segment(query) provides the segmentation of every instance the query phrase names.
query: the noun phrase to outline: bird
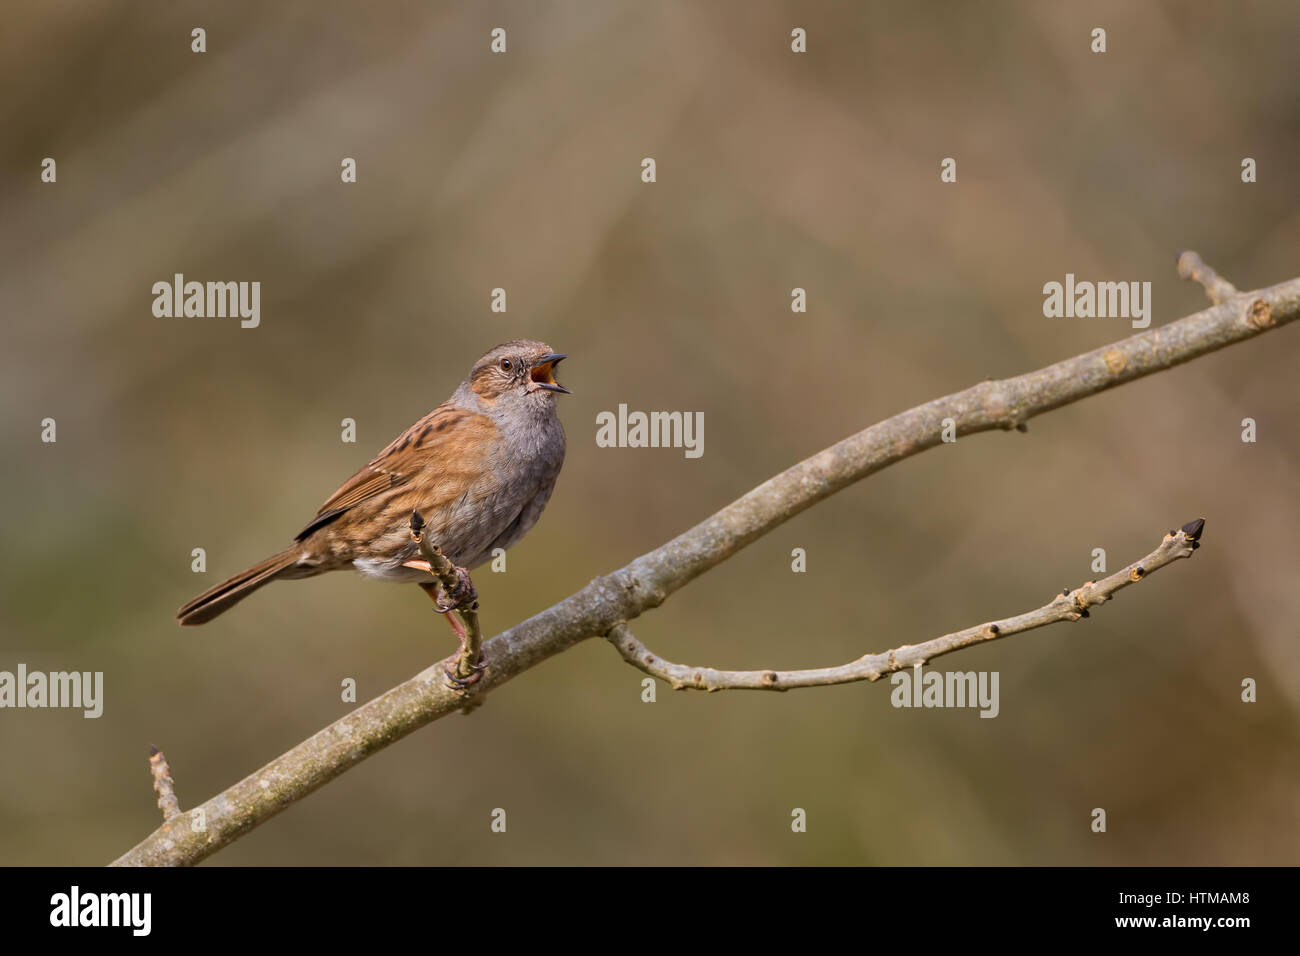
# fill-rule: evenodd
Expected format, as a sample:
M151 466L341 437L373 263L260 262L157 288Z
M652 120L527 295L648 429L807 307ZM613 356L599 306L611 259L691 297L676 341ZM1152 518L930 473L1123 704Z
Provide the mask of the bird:
M288 547L196 596L176 612L181 626L199 625L212 620L272 581L306 578L330 571L354 569L371 578L400 583L419 583L442 613L462 604L468 594L458 587L450 608L438 602L438 581L432 578L412 533L418 519L424 535L441 549L472 592L467 572L520 540L536 523L553 492L565 455L565 436L557 411L557 395L572 393L555 379L555 367L568 356L539 341L513 340L485 352L450 398L409 427L346 481L324 503ZM448 615L463 644L465 634Z

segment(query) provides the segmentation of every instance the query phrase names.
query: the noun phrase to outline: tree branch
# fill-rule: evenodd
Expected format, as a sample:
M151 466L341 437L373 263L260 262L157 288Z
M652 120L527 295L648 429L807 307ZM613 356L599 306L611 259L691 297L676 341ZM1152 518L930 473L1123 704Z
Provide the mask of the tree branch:
M158 796L158 806L163 814L164 824L168 824L172 819L180 814L179 802L174 790L174 784L169 765L164 755L158 748L151 746L149 762L155 790Z
M1180 277L1197 281L1203 286L1212 303L1218 304L1240 294L1232 283L1219 276L1215 270L1206 264L1195 251L1187 251L1179 255L1177 266Z
M1182 558L1190 557L1198 546L1205 519L1197 519L1169 532L1154 552L1097 582L1088 582L1072 591L1068 589L1040 608L1010 618L978 625L915 645L905 645L885 652L868 654L840 666L789 671L764 670L730 671L671 663L655 655L620 622L606 636L630 665L669 684L676 690L696 689L711 692L723 690L761 690L781 692L793 689L874 680L896 671L925 664L934 658L977 644L1065 621L1075 621L1089 616L1089 608L1106 602L1117 591Z
M952 419L958 435L1020 427L1031 417L1180 364L1293 321L1300 315L1300 278L1237 297L1171 323L1017 377L981 384L905 411L849 437L780 473L666 544L593 581L572 596L486 642L482 649L488 668L477 686L476 698L585 639L606 634L615 626L661 604L670 594L789 519L854 482L940 443L944 419ZM437 664L348 714L201 806L208 826L200 832L187 826L194 810L177 817L114 862L119 865L183 865L197 863L377 751L421 727L464 707L464 695L444 686L442 664Z

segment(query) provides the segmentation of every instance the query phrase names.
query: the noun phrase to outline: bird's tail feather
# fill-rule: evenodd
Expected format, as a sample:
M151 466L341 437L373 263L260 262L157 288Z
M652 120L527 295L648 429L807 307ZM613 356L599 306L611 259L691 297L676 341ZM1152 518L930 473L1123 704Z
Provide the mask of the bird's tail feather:
M299 555L297 547L291 547L214 586L181 607L176 616L182 626L202 624L221 614L258 589L279 577L297 562Z

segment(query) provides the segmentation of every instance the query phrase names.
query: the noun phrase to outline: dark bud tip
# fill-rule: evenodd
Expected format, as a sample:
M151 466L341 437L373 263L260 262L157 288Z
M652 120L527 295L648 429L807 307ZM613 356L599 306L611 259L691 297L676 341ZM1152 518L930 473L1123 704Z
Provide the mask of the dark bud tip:
M1081 613L1081 617L1086 618L1090 617L1090 613L1087 609L1083 609Z
M150 744L150 757L156 756L161 751L155 746Z
M1198 549L1200 545L1199 541L1193 540L1191 543L1191 549L1194 550Z
M410 520L410 527L413 532L418 533L421 531L424 526L424 520L418 510L419 509L413 509Z
M1020 423L1015 426L1016 431L1023 433L1027 433L1028 429L1027 423Z
M1064 596L1068 596L1070 592L1069 588L1068 587L1063 589L1062 594Z
M1000 633L999 627L995 624L990 624L989 629L992 634L996 634Z
M1198 518L1183 525L1181 529L1186 536L1193 541L1197 541L1201 535L1205 524L1205 519Z

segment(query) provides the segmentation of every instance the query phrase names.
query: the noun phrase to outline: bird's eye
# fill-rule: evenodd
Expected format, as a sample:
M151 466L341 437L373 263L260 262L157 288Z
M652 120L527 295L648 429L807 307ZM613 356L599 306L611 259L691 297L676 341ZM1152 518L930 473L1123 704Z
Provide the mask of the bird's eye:
M510 371L512 366L511 360L507 358L503 358L500 362L500 366L502 370L506 371Z

